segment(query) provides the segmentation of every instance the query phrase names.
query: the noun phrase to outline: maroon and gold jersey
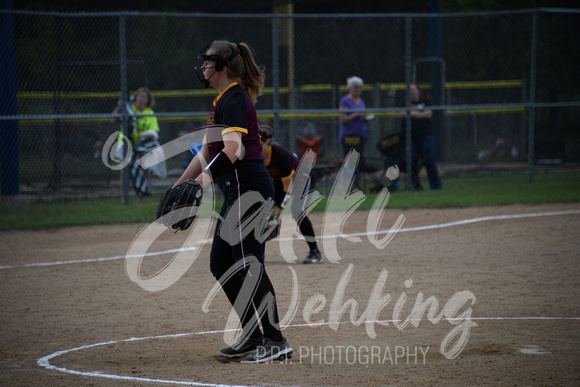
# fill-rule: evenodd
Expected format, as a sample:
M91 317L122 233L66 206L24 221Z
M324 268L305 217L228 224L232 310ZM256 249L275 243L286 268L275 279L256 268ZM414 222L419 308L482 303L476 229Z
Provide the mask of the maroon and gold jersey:
M266 166L271 177L276 181L281 181L291 179L294 175L298 167L300 160L290 151L279 145L274 144L270 146L269 156L265 161Z
M224 148L223 138L223 134L233 131L242 133L242 143L244 150L243 154L240 158L244 160L264 160L259 134L259 129L255 107L250 97L238 83L234 82L220 94L215 98L207 121L206 132L208 147L211 159L215 158L220 151Z

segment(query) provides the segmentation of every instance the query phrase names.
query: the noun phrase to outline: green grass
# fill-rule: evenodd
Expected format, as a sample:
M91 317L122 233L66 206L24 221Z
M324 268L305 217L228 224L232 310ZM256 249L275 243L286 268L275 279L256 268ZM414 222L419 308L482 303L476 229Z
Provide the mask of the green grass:
M495 206L521 204L574 203L580 202L580 172L560 172L556 173L535 173L532 184L528 184L528 176L524 173L517 173L480 176L468 176L447 178L443 179L443 190L434 191L429 189L427 181L422 181L425 191L396 191L391 194L387 207L404 209L413 208L458 208L480 206ZM376 195L366 194L366 200L357 208L362 210L371 208ZM324 210L327 200L323 200L316 208L316 210Z
M536 173L532 184L528 184L527 173L515 173L480 176L448 177L443 179L444 189L439 191L432 191L427 188L420 192L397 191L391 194L387 207L404 209L415 208L454 208L478 206L494 206L522 204L569 203L580 203L580 172L567 172ZM129 205L124 206L119 198L98 200L90 199L60 203L31 204L23 206L11 206L3 203L0 213L0 230L37 230L76 226L142 222L151 222L154 216L160 195L154 195L139 203L131 196ZM365 194L365 199L357 209L363 210L371 208L377 194ZM320 202L314 211L325 211L327 203L326 197ZM341 210L335 206L329 210ZM428 187L427 182L423 182L424 187Z
M155 214L156 202L153 198L148 198L141 203L132 202L127 207L122 204L121 199L112 199L76 201L67 203L50 203L34 204L9 208L3 208L0 217L0 230L21 229L37 230L75 226L137 222L150 221Z
M399 196L397 191L392 195L388 206L403 208L450 208L480 206L493 206L523 204L572 203L580 201L580 172L563 172L561 173L549 173L535 174L532 184L528 184L528 175L523 173L506 175L471 177L460 177L443 180L444 189L439 191L431 191L427 188L420 192L405 192ZM423 187L428 187L428 182L423 182Z

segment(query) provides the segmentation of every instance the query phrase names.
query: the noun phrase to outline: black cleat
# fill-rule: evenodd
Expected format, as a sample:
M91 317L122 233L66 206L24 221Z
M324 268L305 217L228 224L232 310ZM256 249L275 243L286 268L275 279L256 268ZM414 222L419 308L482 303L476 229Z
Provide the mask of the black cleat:
M303 260L303 264L319 263L323 261L322 260L321 252L317 249L310 251L308 255L304 261Z
M241 361L241 363L252 364L263 363L276 360L283 360L287 358L291 358L293 353L293 349L285 338L280 342L275 342L268 338L264 338L264 341L262 345L258 347L257 351L253 355L246 358Z
M255 339L250 337L244 341L240 340L231 346L220 350L220 356L232 359L240 358L246 356L256 353L257 347L263 344L263 338Z

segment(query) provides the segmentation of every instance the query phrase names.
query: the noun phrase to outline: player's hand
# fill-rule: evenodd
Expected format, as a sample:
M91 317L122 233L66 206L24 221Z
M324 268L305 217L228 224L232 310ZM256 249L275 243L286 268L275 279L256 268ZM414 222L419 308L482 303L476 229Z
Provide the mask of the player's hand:
M280 231L281 223L281 219L280 217L275 215L271 215L268 220L265 227L265 232L268 236L267 235L266 241L268 241L275 238L279 235Z
M177 186L168 190L162 195L155 218L157 222L161 223L176 230L185 230L189 228L195 218L198 209L201 204L203 193L202 187L196 180L188 179Z

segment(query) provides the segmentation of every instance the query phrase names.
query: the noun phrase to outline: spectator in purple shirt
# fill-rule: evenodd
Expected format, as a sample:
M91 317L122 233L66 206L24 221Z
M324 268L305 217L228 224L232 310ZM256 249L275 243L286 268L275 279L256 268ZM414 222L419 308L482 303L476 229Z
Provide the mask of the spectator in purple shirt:
M352 149L358 152L360 156L359 162L354 177L354 183L356 187L360 188L360 172L365 171L370 169L367 165L364 159L364 147L368 138L366 121L373 116L367 112L365 104L361 97L363 86L363 80L355 76L347 78L348 94L341 99L339 109L346 111L340 113L340 120L339 143L343 144L342 145L345 158Z

